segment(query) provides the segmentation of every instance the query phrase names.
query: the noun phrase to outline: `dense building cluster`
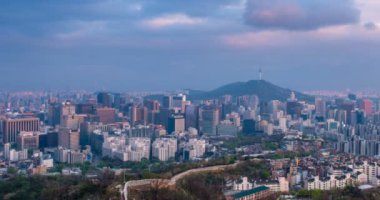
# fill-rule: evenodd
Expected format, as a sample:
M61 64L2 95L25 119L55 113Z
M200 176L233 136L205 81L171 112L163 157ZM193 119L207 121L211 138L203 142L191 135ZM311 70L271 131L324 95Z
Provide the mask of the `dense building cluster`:
M3 150L1 156L5 167L12 167L34 174L45 174L58 163L77 164L89 163L94 164L105 158L127 162L140 162L147 159L153 162L193 162L220 158L227 155L264 156L275 154L295 154L291 159L270 158L270 171L268 180L261 180L256 177L243 177L238 180L231 180L230 197L244 196L242 192L252 195L256 188L265 188L271 193L284 193L302 188L328 190L358 184L369 184L377 186L379 182L377 178L380 172L374 159L380 155L380 113L376 99L360 98L350 94L348 98L318 97L313 100L298 100L294 92L289 91L289 97L284 101L277 100L261 101L257 95L232 96L227 94L208 100L189 99L185 92L156 95L143 93L125 94L104 92L92 93L65 93L61 94L41 93L25 94L21 93L9 94L0 96L0 126ZM351 159L344 163L345 167L334 162L334 153L346 155ZM247 143L239 139L248 136L261 137L265 143ZM275 142L265 142L277 137L281 138ZM364 160L354 156L367 156ZM314 157L305 157L306 152ZM229 141L236 141L237 146Z

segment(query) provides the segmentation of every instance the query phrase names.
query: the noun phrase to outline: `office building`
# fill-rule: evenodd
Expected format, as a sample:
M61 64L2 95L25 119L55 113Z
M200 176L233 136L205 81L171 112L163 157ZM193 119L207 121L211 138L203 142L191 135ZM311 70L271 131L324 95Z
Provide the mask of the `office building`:
M50 103L48 107L48 124L53 127L60 124L61 110L61 104L57 103Z
M102 107L106 107L111 108L113 104L113 97L110 93L104 92L99 92L97 96L97 103Z
M195 105L186 105L185 108L185 128L188 129L189 129L190 127L199 129L199 123L198 125L199 119L199 107Z
M78 150L80 149L79 136L80 138L79 131L80 130L73 130L66 128L60 128L58 136L59 146L60 146L67 149Z
M324 100L320 98L316 98L315 101L315 115L318 117L323 117L325 120L326 116L326 112L327 112L326 108L326 104L325 100Z
M3 143L12 143L16 142L17 138L17 135L22 131L34 132L38 132L40 128L40 121L38 118L32 117L29 117L25 118L8 118L4 120L3 121L2 125L3 131L2 129L3 137Z
M228 120L223 120L225 121L221 121L217 126L217 136L224 137L236 137L238 133L239 129L232 121Z
M366 116L368 116L372 114L372 110L373 104L371 100L367 99L362 99L359 104L359 108L363 110Z
M185 119L183 115L173 115L169 118L168 123L168 129L167 127L168 134L176 133L180 133L185 131Z
M217 107L213 106L204 106L200 108L199 113L199 131L203 134L209 136L216 136L216 128L219 123L219 110Z
M113 108L96 108L96 114L98 117L100 122L104 124L115 123L116 121L116 110Z
M23 131L18 135L17 142L17 146L19 150L21 150L28 149L26 150L33 149L38 149L39 147L39 136L37 132L27 132Z

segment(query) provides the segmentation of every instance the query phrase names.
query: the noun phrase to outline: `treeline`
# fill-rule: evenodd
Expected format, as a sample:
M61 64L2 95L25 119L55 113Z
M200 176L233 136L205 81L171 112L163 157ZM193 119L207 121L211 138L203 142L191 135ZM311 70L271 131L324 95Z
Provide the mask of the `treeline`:
M74 199L120 199L120 194L118 190L115 186L120 183L119 177L117 177L111 172L107 171L99 174L97 180L89 180L79 176L32 176L28 177L24 176L18 176L6 181L0 182L0 199L9 200L15 200L22 199L35 200Z

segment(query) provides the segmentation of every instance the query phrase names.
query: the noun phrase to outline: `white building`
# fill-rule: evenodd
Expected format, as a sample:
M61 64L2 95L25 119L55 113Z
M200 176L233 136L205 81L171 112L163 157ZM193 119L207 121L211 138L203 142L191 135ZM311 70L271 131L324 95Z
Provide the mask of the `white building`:
M241 177L240 179L233 182L233 190L238 191L242 191L251 190L253 188L254 184L250 182L249 182L247 177Z
M150 158L150 143L151 143L149 138L139 137L128 138L128 144L124 136L111 136L104 139L102 150L103 157L117 158L123 161L141 161L143 158L148 159Z
M183 144L182 145L184 149L185 154L188 153L188 158L189 160L193 160L197 158L199 158L203 156L206 150L206 141L202 139L198 139L192 138L193 139L189 139L189 141Z
M284 177L279 177L278 180L266 182L260 183L259 183L254 187L261 186L265 186L269 188L271 192L276 192L274 193L281 192L289 192L289 181Z
M177 139L173 138L159 138L155 140L152 145L152 156L159 159L161 161L166 161L170 159L171 158L175 158L175 155L177 151Z
M287 130L287 118L285 117L280 117L279 120L279 128L284 132L288 131Z
M28 153L27 149L22 150L18 151L14 150L16 149L11 149L9 152L9 161L16 162L16 161L20 161L28 159Z
M86 156L87 155L79 150L77 150L67 149L62 147L58 147L55 152L55 160L59 162L73 164L79 164L84 162Z

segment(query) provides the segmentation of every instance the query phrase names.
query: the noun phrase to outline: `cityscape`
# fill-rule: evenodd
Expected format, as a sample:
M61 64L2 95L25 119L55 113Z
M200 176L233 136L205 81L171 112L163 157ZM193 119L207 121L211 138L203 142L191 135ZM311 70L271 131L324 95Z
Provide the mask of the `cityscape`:
M214 0L186 2L179 0L167 1L149 0L98 0L33 2L23 0L0 2L0 200L77 200L273 200L380 200L380 87L378 83L380 56L379 2L371 0Z

